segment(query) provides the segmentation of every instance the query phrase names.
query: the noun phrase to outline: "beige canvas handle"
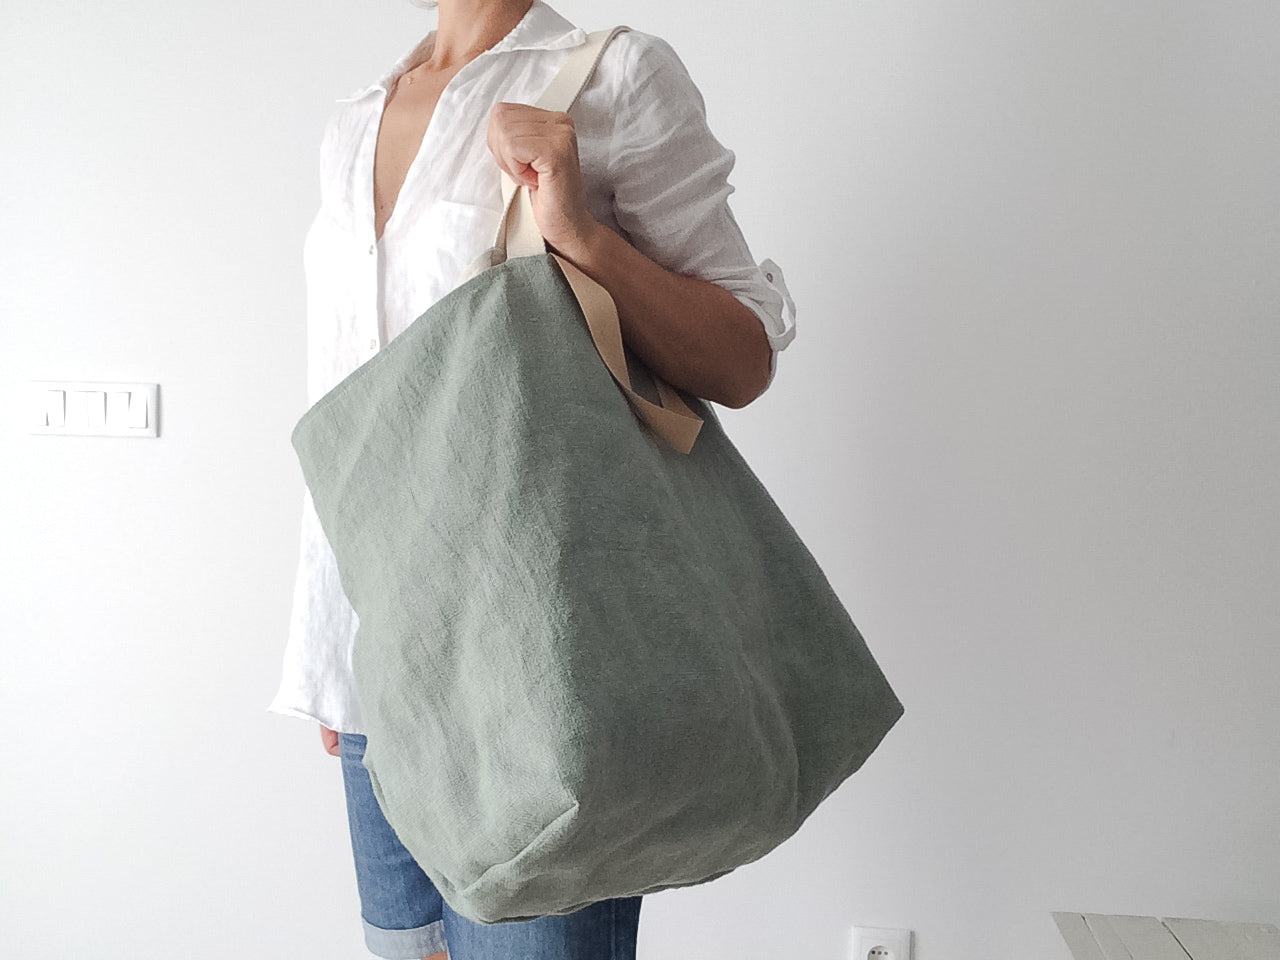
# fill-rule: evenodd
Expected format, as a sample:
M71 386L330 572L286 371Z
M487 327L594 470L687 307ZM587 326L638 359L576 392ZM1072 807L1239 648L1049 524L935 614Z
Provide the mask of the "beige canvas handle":
M689 454L704 421L685 403L676 390L656 375L652 376L661 403L655 404L635 391L627 366L619 319L615 303L606 289L559 255L555 256L584 314L593 341L605 365L640 418L678 452ZM507 259L547 253L546 246L536 224L529 192L503 172L501 176L505 211L494 248L482 266L493 266ZM587 43L571 51L568 61L535 106L545 109L566 112L591 77L609 41L627 27L589 34ZM475 266L469 275L480 272Z

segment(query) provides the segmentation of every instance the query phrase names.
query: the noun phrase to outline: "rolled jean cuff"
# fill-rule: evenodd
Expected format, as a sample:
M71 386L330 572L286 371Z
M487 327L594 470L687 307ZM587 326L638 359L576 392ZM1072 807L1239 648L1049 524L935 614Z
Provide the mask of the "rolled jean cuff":
M402 930L389 930L374 926L363 920L365 943L370 952L383 960L416 960L446 951L446 944L443 920L439 920L417 928Z

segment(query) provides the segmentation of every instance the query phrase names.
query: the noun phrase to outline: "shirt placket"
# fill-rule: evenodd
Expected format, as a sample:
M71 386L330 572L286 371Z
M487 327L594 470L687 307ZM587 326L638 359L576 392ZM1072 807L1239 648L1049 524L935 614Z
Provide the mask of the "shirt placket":
M356 218L356 248L358 252L355 330L360 356L367 361L381 349L383 339L379 314L379 251L375 234L375 223L373 203L373 175L377 136L386 92L372 99L369 118L365 128L354 171L355 208L358 214Z

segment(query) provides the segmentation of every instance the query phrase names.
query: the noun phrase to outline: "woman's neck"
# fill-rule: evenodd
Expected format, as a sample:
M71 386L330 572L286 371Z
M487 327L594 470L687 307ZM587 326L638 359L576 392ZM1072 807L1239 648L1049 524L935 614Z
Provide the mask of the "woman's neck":
M429 61L433 69L448 69L468 62L497 43L517 25L531 7L533 0L438 0L438 23Z

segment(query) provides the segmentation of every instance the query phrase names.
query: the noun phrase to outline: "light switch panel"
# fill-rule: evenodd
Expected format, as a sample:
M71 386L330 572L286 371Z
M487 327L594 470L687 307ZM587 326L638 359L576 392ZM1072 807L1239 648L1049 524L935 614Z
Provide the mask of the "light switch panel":
M31 381L29 387L33 417L30 433L50 435L142 437L153 438L158 437L158 383L89 382L81 381Z

